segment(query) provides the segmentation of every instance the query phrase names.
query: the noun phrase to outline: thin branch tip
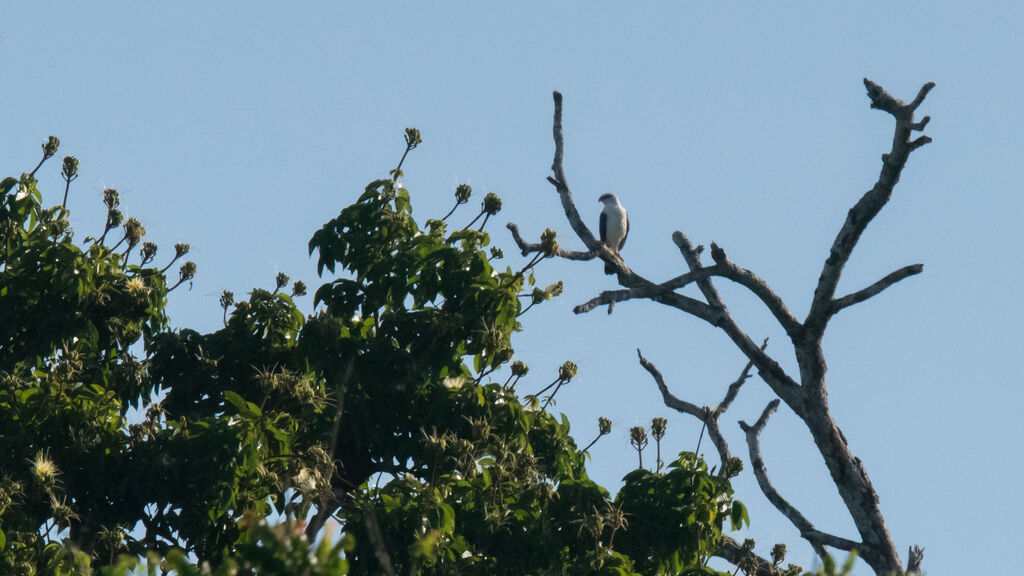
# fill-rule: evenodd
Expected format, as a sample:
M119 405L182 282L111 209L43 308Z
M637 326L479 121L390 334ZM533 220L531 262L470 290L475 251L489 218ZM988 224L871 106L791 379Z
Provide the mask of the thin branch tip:
M718 245L714 241L711 244L711 255L714 262L719 263L727 262L728 258L724 250Z
M910 110L916 110L922 102L923 102L927 95L936 85L934 82L928 82L922 86L914 100L909 104Z
M911 129L915 131L923 131L932 118L926 115L918 122L911 124Z
M909 147L910 151L915 150L931 142L932 142L932 138L926 135L922 135L909 143Z
M780 403L780 398L775 398L768 404L755 424L753 428L757 433L760 433L766 425L768 420L776 411Z

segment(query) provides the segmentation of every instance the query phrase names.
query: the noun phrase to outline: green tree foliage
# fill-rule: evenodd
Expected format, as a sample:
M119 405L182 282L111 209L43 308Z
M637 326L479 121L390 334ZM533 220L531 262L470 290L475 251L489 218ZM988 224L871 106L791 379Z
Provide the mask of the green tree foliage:
M279 274L273 290L254 289L242 302L223 294L224 327L211 333L169 329L164 311L168 292L195 274L195 264L185 262L172 285L165 272L189 250L182 244L164 266L155 265L157 246L142 242L143 226L120 213L116 191L105 191L108 219L99 235L76 243L68 223L67 194L78 160L64 162L65 205L45 210L32 172L0 185L0 525L0 574L158 573L199 574L205 564L213 574L715 574L706 564L722 538L723 526L749 522L726 479L711 475L693 453L684 453L663 472L639 469L628 475L614 500L585 474L585 452L576 448L567 421L546 411L552 396L519 398L515 388L528 369L514 358L512 339L525 309L559 294L562 286L532 287L535 259L519 270L494 265L502 257L483 228L502 205L495 195L485 197L478 215L461 228L448 221L472 196L469 186L458 186L452 213L417 225L399 164L388 179L371 182L358 199L314 234L308 246L328 280L314 294L315 315L305 316L293 301L306 290ZM577 366L566 362L549 388L555 391L572 381ZM406 132L406 155L421 142L417 130ZM44 161L57 152L54 138L44 145ZM321 537L337 524L341 535ZM553 231L544 242L557 247Z

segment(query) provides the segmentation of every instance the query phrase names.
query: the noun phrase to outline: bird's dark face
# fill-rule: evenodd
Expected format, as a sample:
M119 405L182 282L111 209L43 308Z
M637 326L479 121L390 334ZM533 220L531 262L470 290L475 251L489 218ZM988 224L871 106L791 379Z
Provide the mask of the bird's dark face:
M613 194L607 193L599 197L599 202L606 202L613 201L615 200L615 196Z

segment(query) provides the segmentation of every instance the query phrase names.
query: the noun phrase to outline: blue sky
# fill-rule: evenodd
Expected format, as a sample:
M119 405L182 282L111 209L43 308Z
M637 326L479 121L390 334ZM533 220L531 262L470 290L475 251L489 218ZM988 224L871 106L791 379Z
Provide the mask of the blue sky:
M1010 2L735 3L417 3L175 3L30 3L0 7L0 68L4 73L0 167L6 176L32 169L46 135L55 134L82 165L69 202L79 236L102 229L102 188L117 187L126 213L139 218L166 253L174 242L190 242L200 271L192 290L173 294L173 324L211 330L219 326L219 292L271 286L278 271L320 285L305 249L310 234L398 161L404 126L419 127L425 140L404 165L418 220L445 214L457 183L501 195L505 208L489 228L512 266L523 265L503 225L512 220L529 238L553 227L566 247L577 247L550 184L552 89L565 94L566 175L583 216L596 226L600 194L615 192L630 211L632 228L624 253L630 267L654 280L676 276L685 267L669 236L680 229L696 243L723 245L733 261L765 277L799 318L806 314L815 281L847 209L873 184L892 136L891 118L869 108L861 81L866 76L908 101L927 80L938 83L919 113L931 115L931 144L915 152L890 203L868 229L845 271L839 292L855 291L903 265L922 262L925 272L836 317L825 339L832 413L871 476L899 550L922 544L929 574L996 572L1006 561L991 548L1018 550L1024 540L1009 521L1020 517L1022 366L1020 190L1024 175L1020 96L1024 89L1024 6ZM700 424L664 408L653 383L635 360L637 347L661 369L676 394L699 404L716 403L745 362L724 335L677 311L638 301L576 317L570 308L615 284L593 263L544 263L537 272L542 282L566 281L565 295L531 312L514 347L535 376L520 391L539 389L566 359L580 365L580 377L559 394L557 409L568 414L582 443L594 435L599 414L614 419L616 431L593 448L592 474L612 490L634 462L626 430L655 416L669 416L668 452L694 449ZM856 533L807 434L784 407L761 435L766 464L774 484L820 528L854 539ZM811 566L811 550L761 495L748 471L734 485L751 510L751 534L765 551L777 540L790 545L792 561ZM771 337L769 349L790 370L795 364L783 333L754 299L719 281L726 304L753 338ZM770 397L764 383L752 379L722 422L735 453L746 452L736 420L754 421ZM51 202L60 202L55 162L41 180Z

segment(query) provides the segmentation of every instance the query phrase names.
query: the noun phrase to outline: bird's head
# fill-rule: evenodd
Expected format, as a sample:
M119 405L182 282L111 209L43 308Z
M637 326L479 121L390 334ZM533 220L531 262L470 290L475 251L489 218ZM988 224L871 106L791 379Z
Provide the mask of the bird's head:
M614 194L606 193L599 197L599 201L607 205L614 205L618 203L618 199Z

